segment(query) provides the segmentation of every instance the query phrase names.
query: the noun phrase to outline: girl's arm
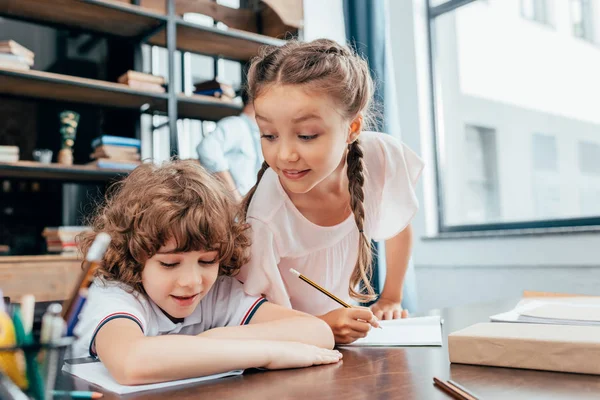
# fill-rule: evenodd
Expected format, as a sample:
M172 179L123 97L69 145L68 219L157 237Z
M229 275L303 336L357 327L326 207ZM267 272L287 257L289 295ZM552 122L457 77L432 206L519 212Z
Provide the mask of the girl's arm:
M386 278L383 290L380 297L376 303L371 307L376 317L382 319L393 319L407 316L406 310L402 310L401 303L403 295L403 287L404 279L408 266L412 249L412 228L410 223L406 228L394 237L386 241Z
M95 341L97 354L115 380L121 384L134 385L160 382L208 375L232 370L259 367L274 369L303 367L321 364L334 363L342 359L339 352L299 343L262 340L235 340L183 335L167 335L152 337L144 336L138 325L129 319L122 318L109 321L97 333Z
M257 310L250 321L250 325L224 327L212 329L198 335L202 337L234 339L286 341L303 343L329 349L334 347L334 337L329 325L320 319L301 312L283 307L266 301Z

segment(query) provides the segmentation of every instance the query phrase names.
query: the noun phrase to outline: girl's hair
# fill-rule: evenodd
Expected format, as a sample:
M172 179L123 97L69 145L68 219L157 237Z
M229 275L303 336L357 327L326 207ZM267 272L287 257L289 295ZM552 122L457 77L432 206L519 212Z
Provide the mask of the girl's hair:
M236 220L236 206L224 186L200 166L196 160L174 160L158 166L147 163L140 165L126 178L110 187L107 193L105 203L88 221L94 230L82 236L80 246L82 253L86 254L97 233L105 232L110 235L111 241L96 275L108 281L117 281L128 285L140 293L145 293L141 283L141 273L146 261L171 239L175 239L177 252L205 250L217 250L220 275L234 275L246 261L246 249L249 245L249 239L246 234L247 225Z
M359 116L363 117L363 126L369 126L372 122L372 100L374 92L374 84L366 61L349 48L327 39L320 39L306 43L291 41L280 47L265 47L251 62L248 74L248 94L251 100L256 99L273 85L302 85L307 88L330 96L335 102L340 113L349 122ZM372 254L370 240L364 233L364 195L363 152L358 139L348 146L347 161L347 173L349 181L350 203L359 232L359 244L358 259L350 279L349 294L355 299L365 301L374 299L374 292L370 282L372 271ZM242 205L244 213L246 213L257 186L268 166L265 161L257 176L257 183L246 196Z

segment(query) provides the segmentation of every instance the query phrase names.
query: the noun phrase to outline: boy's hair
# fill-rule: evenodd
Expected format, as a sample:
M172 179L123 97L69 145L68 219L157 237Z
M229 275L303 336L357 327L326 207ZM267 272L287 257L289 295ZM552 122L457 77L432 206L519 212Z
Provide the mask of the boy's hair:
M246 260L246 250L249 245L249 240L246 234L247 225L236 218L236 206L224 186L194 160L174 160L158 166L150 163L145 163L136 168L129 176L109 188L105 203L89 221L94 231L83 235L79 246L85 256L97 233L105 232L110 235L111 241L96 275L108 280L124 283L141 293L145 293L141 283L141 275L145 262L154 255L171 238L175 240L177 252L205 250L217 250L220 275L235 275Z
M257 98L272 85L278 84L287 85L303 85L309 89L329 95L335 102L343 117L350 121L359 116L363 117L363 126L368 126L373 122L372 103L374 92L374 84L366 61L349 48L327 39L320 39L306 43L291 41L280 47L270 47L262 48L260 54L252 59L248 74L248 93L252 101ZM358 300L366 301L375 299L374 291L370 283L372 272L372 254L370 240L364 233L364 197L363 152L358 139L348 146L347 163L347 174L349 181L350 203L359 232L359 246L358 259L350 280L349 292L352 297ZM268 166L265 161L257 176L257 183L246 196L242 205L243 209L246 213L257 186ZM358 288L360 284L368 293Z

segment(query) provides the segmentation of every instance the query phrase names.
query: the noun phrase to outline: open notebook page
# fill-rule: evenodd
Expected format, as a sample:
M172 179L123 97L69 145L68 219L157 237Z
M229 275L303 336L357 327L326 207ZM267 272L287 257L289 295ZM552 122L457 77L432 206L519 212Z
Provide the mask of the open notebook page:
M418 317L402 319L379 321L384 329L371 329L366 337L358 340L346 346L442 346L441 320L439 316L429 316L427 317Z
M101 362L91 362L82 364L66 364L62 367L64 371L103 388L109 391L119 394L125 394L151 390L155 390L170 387L188 384L242 374L244 370L237 370L201 377L151 384L131 386L120 385L112 378L107 370Z

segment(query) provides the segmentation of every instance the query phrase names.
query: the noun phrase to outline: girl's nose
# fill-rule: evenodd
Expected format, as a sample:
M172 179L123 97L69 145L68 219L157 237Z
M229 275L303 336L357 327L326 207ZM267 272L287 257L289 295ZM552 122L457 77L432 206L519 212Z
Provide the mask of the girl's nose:
M291 144L287 142L282 142L279 148L279 157L281 161L288 162L294 162L298 160L298 154L294 146Z

